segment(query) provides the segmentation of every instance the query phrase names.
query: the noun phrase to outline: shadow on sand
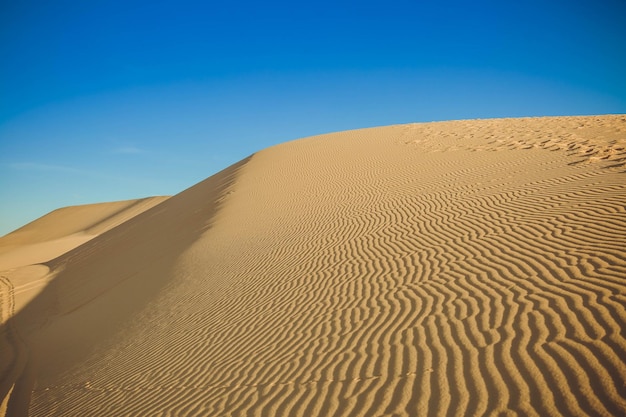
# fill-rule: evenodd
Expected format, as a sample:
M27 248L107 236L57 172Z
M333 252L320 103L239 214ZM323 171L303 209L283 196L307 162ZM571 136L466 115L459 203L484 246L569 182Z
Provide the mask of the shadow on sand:
M46 263L54 278L28 305L7 320L13 302L10 282L4 280L0 289L0 303L5 315L0 317L3 322L0 326L0 400L5 399L7 416L28 416L31 393L36 381L41 375L52 379L82 360L95 348L107 342L137 313L155 297L173 277L172 271L180 255L211 227L222 200L235 183L239 172L252 157L250 156L67 253Z

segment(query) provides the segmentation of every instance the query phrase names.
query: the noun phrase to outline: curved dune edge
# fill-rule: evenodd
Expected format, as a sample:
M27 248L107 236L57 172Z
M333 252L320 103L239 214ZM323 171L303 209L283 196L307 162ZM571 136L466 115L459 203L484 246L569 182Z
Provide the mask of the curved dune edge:
M207 180L49 264L56 271L54 296L33 301L15 321L38 365L34 370L29 412L33 416L64 415L353 415L617 415L626 415L626 251L626 116L613 116L465 121L391 126L330 134L289 142L257 153L225 180ZM108 278L128 275L111 287Z

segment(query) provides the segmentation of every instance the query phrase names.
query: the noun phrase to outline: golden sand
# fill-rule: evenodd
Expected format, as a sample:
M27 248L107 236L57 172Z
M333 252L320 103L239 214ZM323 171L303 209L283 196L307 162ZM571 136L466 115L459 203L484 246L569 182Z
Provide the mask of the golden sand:
M1 409L11 416L253 416L626 415L626 116L616 116L481 120L400 125L343 132L302 139L265 149L175 196L131 213L112 227L95 230L91 214L80 220L69 207L65 217L32 223L27 235L0 238L1 281L0 386ZM69 241L52 257L32 247L83 233L92 237L70 251ZM40 288L34 297L16 288Z

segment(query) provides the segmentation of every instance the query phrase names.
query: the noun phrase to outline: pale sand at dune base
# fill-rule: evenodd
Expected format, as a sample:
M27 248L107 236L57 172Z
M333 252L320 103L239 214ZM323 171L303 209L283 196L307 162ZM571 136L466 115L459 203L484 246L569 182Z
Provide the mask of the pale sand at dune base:
M1 411L11 416L334 416L626 415L626 115L478 120L399 125L343 132L306 138L265 149L173 197L107 204L94 212L80 206L53 213L0 239L0 377Z

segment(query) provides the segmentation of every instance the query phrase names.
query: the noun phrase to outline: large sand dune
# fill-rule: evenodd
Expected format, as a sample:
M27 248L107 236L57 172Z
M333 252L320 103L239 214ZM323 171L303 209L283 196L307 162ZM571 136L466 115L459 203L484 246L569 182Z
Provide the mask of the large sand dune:
M12 290L12 278L2 278L0 293L4 323L0 345L0 392L9 415L54 416L251 416L626 415L626 116L483 120L401 125L323 135L270 147L108 230L63 255L31 267L46 268L46 287L26 304ZM32 233L57 236L61 221L43 224Z

